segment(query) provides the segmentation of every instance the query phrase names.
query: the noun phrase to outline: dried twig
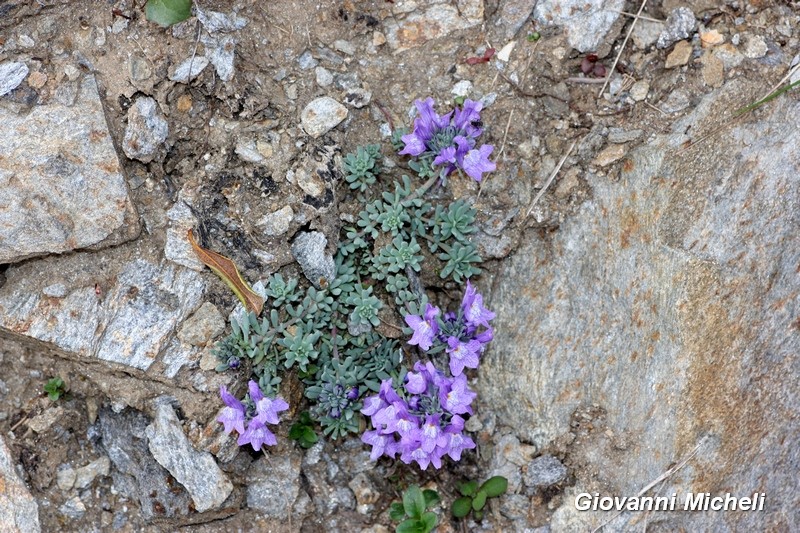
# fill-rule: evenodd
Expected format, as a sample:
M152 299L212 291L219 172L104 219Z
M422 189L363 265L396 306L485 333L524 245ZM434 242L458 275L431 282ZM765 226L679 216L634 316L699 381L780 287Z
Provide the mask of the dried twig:
M641 14L648 0L643 0L636 17L633 21L615 59L605 79L603 86L597 96L599 98L601 97L612 75L621 56L626 44L630 37L637 21Z
M577 144L577 140L573 141L566 153L565 153L548 178L545 184L533 200L526 214L526 218L528 217L536 204L546 191L572 151Z
M639 15L632 13L624 11L611 9L606 10L613 11L633 18L655 22L664 23L667 21L663 20L654 18L642 15Z

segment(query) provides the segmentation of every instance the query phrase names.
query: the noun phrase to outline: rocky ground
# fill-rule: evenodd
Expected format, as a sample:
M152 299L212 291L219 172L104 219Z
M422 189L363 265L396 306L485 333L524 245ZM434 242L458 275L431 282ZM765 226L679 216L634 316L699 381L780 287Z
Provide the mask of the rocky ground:
M767 333L787 330L797 314L790 304L798 284L789 277L796 246L797 187L784 177L797 174L797 90L735 120L732 113L770 93L791 72L800 51L800 9L795 1L649 1L634 25L638 2L554 0L200 2L197 16L166 30L148 22L137 2L0 2L0 364L0 521L15 531L385 531L393 528L387 509L410 482L436 488L449 503L458 479L503 475L510 479L510 494L493 503L482 523L451 521L443 508L441 530L574 531L588 526L565 508L571 492L622 486L620 479L603 472L623 463L634 487L646 484L626 457L647 454L646 473L663 471L706 433L719 440L718 457L734 457L745 445L726 436L733 426L724 401L712 409L700 400L711 389L735 393L710 365L683 361L679 371L701 377L682 388L669 380L673 370L657 357L692 345L699 357L711 329L729 333L709 350L744 354L757 337L772 355L793 346ZM500 323L486 372L476 380L484 399L470 425L480 449L462 463L434 473L382 462L375 466L359 439L322 443L304 452L279 429L279 445L267 454L249 454L219 432L217 388L236 377L216 373L210 347L223 332L236 297L197 260L184 235L194 227L203 245L233 259L251 282L284 268L288 276L301 276L289 247L299 233L320 230L334 249L340 224L355 209L341 182L341 155L376 141L391 155L391 129L410 124L413 99L431 97L446 108L457 96L483 100L486 141L494 144L498 170L481 184L456 176L449 184L453 196L470 200L478 210L476 242L487 263L478 284L488 289ZM627 405L653 390L674 402L688 396L698 418L659 434L675 445L654 452L631 427L646 426L658 406ZM766 289L730 289L735 297L709 305L697 292L749 286L725 251L754 240L748 268L771 280ZM715 316L728 306L744 309L748 300L775 320L746 335ZM582 358L565 366L531 368L526 361L550 361L567 346ZM53 403L42 392L46 380L62 376L69 394ZM604 364L622 348L631 366L607 368L582 356L601 352ZM621 375L647 375L648 386L611 385ZM791 373L797 359L788 358L768 368ZM647 343L621 323L644 324ZM791 521L771 518L774 530L790 530ZM404 158L387 155L387 167L405 166ZM534 306L549 314L536 317L536 329L527 312ZM748 169L762 178L734 183ZM687 290L659 292L673 283L686 283ZM741 320L760 323L763 315L742 314ZM693 328L692 312L709 320ZM632 368L638 357L658 363ZM677 308L678 321L659 321ZM751 234L736 233L755 219ZM719 263L721 275L704 270ZM774 162L756 159L766 150ZM593 290L608 282L615 290Z

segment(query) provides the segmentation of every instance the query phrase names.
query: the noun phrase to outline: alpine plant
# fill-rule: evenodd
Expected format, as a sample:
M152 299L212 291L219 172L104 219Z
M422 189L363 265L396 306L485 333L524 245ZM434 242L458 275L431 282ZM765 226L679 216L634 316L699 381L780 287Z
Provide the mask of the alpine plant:
M226 406L216 420L223 424L225 433L229 434L235 430L239 435L237 442L239 446L251 445L255 451L260 451L263 445L277 445L277 440L274 434L267 428L267 424L279 424L279 418L278 413L286 410L290 407L282 398L278 397L274 399L264 396L256 381L250 380L248 384L249 393L243 402L234 397L224 386L220 386L220 396Z

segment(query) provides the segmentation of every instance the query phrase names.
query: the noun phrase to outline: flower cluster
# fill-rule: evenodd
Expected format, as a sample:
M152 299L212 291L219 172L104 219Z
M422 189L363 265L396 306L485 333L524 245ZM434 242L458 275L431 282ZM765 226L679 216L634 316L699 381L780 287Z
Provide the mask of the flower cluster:
M278 413L286 410L290 407L283 399L279 398L272 399L264 396L257 382L252 380L248 382L249 393L244 402L238 400L222 385L220 389L220 395L226 406L216 421L223 423L225 433L230 434L234 429L239 433L238 442L239 447L249 444L258 452L264 444L269 445L278 444L275 435L267 428L266 424L279 424L279 418Z
M409 315L405 317L405 321L414 332L408 344L416 345L424 351L430 351L435 344L443 345L450 358L448 362L452 376L460 376L466 368L478 368L479 358L485 347L493 338L493 332L488 322L496 316L483 306L483 298L468 281L466 290L458 313L448 312L442 318L437 307L427 304L423 316Z
M487 159L495 147L487 144L476 147L476 139L482 134L482 124L480 120L481 102L467 99L462 106L441 117L433 109L433 99L428 97L425 101L416 99L415 104L420 116L414 120L414 131L401 137L405 147L398 153L425 158L432 159L432 166L442 166L439 177L444 178L457 169L461 169L479 183L482 179L483 173L494 171L496 167L495 163Z
M466 376L448 377L429 363L418 362L414 366L414 371L407 372L402 387L395 389L391 378L383 381L378 395L367 398L362 413L370 417L375 429L362 434L362 441L372 446L371 459L376 461L382 454L394 458L399 452L401 461L407 464L415 461L424 471L430 463L437 469L441 467L443 457L447 455L459 461L463 450L476 448L474 441L463 433L465 421L463 415L472 413L471 403L476 395L467 386Z

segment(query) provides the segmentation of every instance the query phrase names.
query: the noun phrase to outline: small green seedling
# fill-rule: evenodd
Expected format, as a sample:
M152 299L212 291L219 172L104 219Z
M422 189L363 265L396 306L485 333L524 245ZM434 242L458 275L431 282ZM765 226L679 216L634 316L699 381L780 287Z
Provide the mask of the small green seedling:
M527 35L527 41L530 42L534 42L538 41L541 37L541 34L538 32L532 32Z
M438 520L436 514L428 510L440 502L440 498L437 492L433 490L421 490L417 485L412 485L404 491L402 504L396 502L392 504L389 513L392 520L401 522L396 529L396 533L429 533L437 526Z
M55 377L48 380L44 387L44 392L46 392L50 400L55 402L63 395L66 393L65 384L63 380L59 377Z
M311 448L319 439L313 428L313 422L309 412L306 411L301 413L297 421L291 427L289 433L289 438L297 441L300 446L305 449Z
M185 20L191 16L192 0L148 0L145 9L146 19L163 27L168 27L172 25Z
M481 520L483 516L483 510L488 498L497 497L505 493L508 487L508 481L505 477L499 476L495 476L485 481L479 488L477 481L473 481L463 482L459 484L459 491L463 496L454 501L451 508L453 515L457 518L465 518L472 510L476 520Z

